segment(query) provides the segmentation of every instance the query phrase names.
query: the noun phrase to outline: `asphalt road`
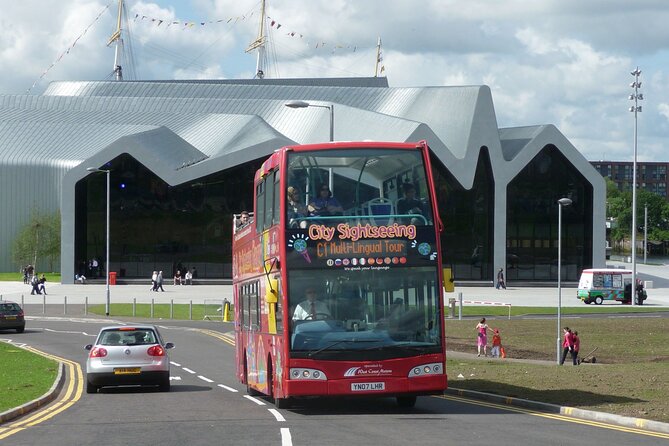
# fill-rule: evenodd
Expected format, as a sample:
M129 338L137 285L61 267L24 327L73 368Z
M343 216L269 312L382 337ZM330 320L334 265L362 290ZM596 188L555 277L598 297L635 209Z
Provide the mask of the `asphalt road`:
M172 391L168 393L136 388L112 389L93 395L76 392L83 390L83 377L77 378L74 365L74 386L67 402L57 400L31 417L34 423L26 423L26 417L0 426L2 446L45 445L154 445L169 446L226 444L281 445L308 445L381 444L385 445L428 444L512 445L523 444L564 445L571 444L656 445L668 436L516 408L450 396L420 397L414 410L400 409L393 399L306 400L287 410L277 410L265 399L247 397L243 386L236 381L234 370L234 347L221 334L232 330L232 324L206 322L174 322L161 324L164 339L177 345L170 353L172 362ZM85 353L82 346L91 342L100 327L110 323L97 318L32 318L26 333L0 332L0 339L26 344L84 367Z

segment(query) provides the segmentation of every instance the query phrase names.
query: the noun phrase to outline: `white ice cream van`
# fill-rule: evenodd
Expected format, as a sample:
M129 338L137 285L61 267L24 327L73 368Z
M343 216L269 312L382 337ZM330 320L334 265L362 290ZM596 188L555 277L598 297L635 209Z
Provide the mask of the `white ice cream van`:
M587 304L595 303L600 306L605 300L619 301L625 304L631 304L632 276L632 271L619 269L587 269L582 271L577 292L577 297ZM637 280L635 304L642 305L647 296L641 281Z

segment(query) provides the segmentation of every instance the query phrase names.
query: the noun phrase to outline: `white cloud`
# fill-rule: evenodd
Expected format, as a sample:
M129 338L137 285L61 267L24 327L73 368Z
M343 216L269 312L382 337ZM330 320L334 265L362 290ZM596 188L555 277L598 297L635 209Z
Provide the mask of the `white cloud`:
M633 121L629 112L630 72L638 63L643 71L644 111L639 117L640 158L669 161L666 148L669 134L669 74L664 65L669 52L669 11L664 0L592 0L492 1L486 0L426 0L420 3L408 0L270 0L268 14L283 27L273 26L268 54L278 59L267 75L287 77L373 76L377 36L383 38L383 63L391 86L467 85L486 84L491 87L499 125L507 127L553 123L558 127L587 158L600 159L603 154L614 159L629 159ZM235 0L128 0L131 38L136 71L141 79L229 78L250 77L255 71L255 54L243 53L258 31L258 3ZM105 45L115 26L115 0L71 0L59 3L40 0L3 3L0 40L0 94L19 94L25 92L75 40L107 4L111 6L66 55L51 68L32 93L40 93L51 80L107 79L112 70L114 51ZM198 21L194 27L166 26L173 20ZM145 15L149 20L134 19L135 14ZM159 27L150 18L165 20Z

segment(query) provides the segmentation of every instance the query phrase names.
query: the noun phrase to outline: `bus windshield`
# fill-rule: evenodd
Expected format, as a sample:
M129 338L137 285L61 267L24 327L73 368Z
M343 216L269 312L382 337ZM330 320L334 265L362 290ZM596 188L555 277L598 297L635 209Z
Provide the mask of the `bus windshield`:
M380 360L441 351L439 307L441 300L435 267L403 267L399 275L397 269L382 266L351 268L344 273L336 269L320 271L316 274L309 270L292 270L289 277L289 306L291 313L291 356L297 358L351 360L363 358Z
M333 225L353 219L374 225L402 224L433 225L433 212L430 204L424 164L420 150L396 149L352 148L348 149L290 152L288 160L288 188L286 196L287 226L291 228L304 228L313 223Z

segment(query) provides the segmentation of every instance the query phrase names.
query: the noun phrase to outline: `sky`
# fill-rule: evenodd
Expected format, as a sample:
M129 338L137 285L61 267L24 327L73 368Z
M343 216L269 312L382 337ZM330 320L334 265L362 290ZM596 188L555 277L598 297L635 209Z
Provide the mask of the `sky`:
M269 36L267 77L354 77L375 75L377 38L382 38L380 66L391 87L488 85L491 90L499 127L554 124L588 160L632 161L634 152L634 113L629 113L632 76L630 72L640 67L644 110L638 114L638 161L669 161L669 2L664 0L267 0L266 23ZM213 79L252 78L256 70L256 54L244 51L257 36L260 20L260 0L125 0L127 20L123 27L124 55L122 63L125 79ZM41 94L52 80L111 80L114 63L114 47L106 44L115 28L118 0L2 0L0 19L0 95Z

